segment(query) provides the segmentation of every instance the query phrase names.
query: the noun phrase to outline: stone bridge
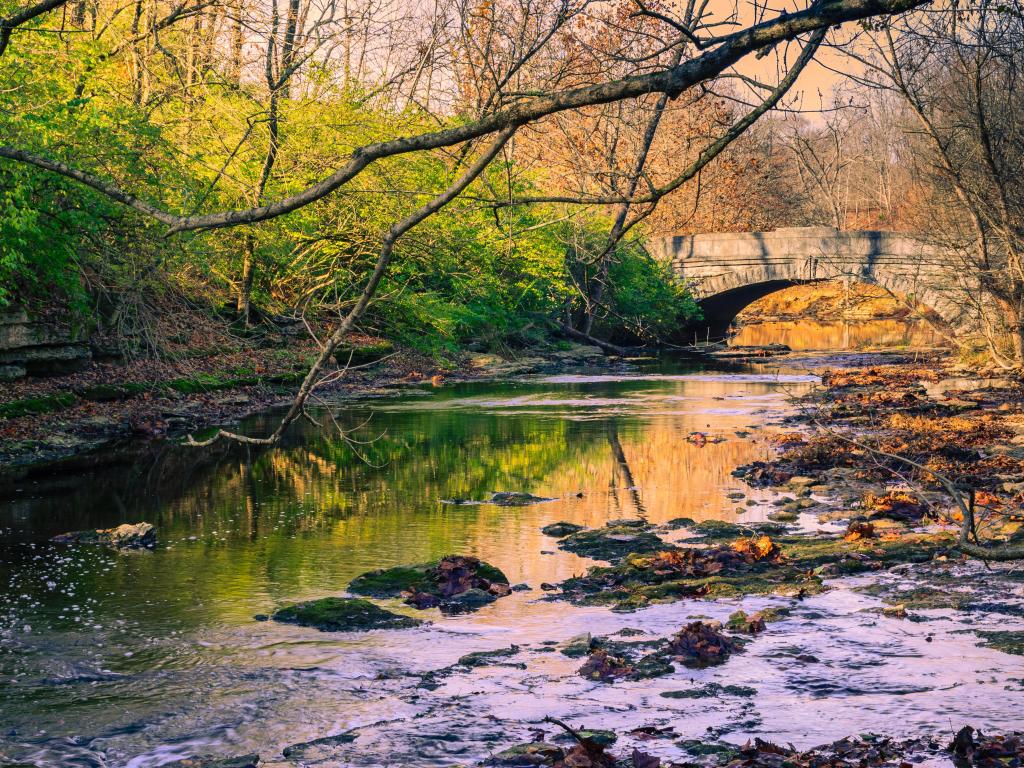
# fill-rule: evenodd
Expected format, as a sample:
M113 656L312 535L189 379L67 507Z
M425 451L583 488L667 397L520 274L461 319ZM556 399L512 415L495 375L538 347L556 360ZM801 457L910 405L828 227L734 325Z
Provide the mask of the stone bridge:
M795 285L818 281L841 279L877 285L932 309L950 328L962 325L966 321L963 308L936 287L949 280L938 279L949 271L949 265L932 246L898 233L879 231L842 231L828 227L802 227L750 233L720 233L654 237L646 244L652 255L671 264L677 276L688 281L704 311L705 325L696 332L697 341L726 339L730 323L745 306L770 293Z

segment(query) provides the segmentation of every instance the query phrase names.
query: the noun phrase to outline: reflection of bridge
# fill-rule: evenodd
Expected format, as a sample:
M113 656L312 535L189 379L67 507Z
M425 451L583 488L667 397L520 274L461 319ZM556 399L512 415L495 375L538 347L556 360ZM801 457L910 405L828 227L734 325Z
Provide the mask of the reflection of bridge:
M935 287L943 282L938 278L946 269L931 246L898 233L875 231L840 231L829 227L784 228L762 233L722 233L656 237L647 243L652 254L671 263L676 274L689 282L704 311L706 326L697 333L715 339L724 338L731 322L742 309L754 301L773 292L793 285L822 280L843 279L874 284L931 308L949 325L958 326L963 320L963 309Z

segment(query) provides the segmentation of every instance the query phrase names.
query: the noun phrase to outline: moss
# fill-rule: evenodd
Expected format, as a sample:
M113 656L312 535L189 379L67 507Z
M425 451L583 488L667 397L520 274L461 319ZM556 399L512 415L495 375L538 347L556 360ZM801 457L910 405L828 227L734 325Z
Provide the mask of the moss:
M1024 631L979 631L978 634L983 640L982 644L1008 654L1019 655L1024 656Z
M388 341L381 340L376 342L360 345L345 345L338 348L334 354L337 364L343 366L349 365L353 366L364 365L378 361L394 352L394 344Z
M71 393L58 393L46 396L19 400L0 405L0 418L15 418L35 414L43 414L65 409L76 403L76 396Z
M721 756L720 760L724 763L726 761L738 757L740 753L739 748L731 745L721 743L705 742L695 739L677 742L677 746L694 756Z
M322 631L365 631L373 629L391 629L415 627L421 624L419 620L390 612L366 600L360 599L328 597L317 600L287 606L274 613L272 617L275 621L313 627Z
M375 570L356 577L348 586L348 590L354 594L378 598L395 598L407 591L424 591L423 587L427 586L428 571L436 566L438 561L414 566L397 566L392 568Z
M396 598L407 592L420 592L437 595L438 591L435 575L440 560L427 563L409 566L400 566L372 571L356 577L348 586L348 591L363 596L379 598ZM492 583L509 584L508 578L499 568L480 560L475 571L477 576Z
M550 765L564 757L564 752L560 747L546 742L531 742L513 746L496 754L490 762L497 765Z
M83 399L95 402L104 402L127 399L154 389L157 385L135 382L119 384L102 384L76 389L76 394Z
M909 589L898 589L899 585L885 584L873 584L858 589L860 592L880 597L884 602L890 605L901 605L907 609L919 610L940 609L962 609L969 601L969 596L931 587L916 587Z
M510 583L506 575L498 568L481 560L477 568L477 575L493 583L506 584Z
M860 573L902 563L927 561L948 547L953 540L949 534L913 534L890 540L862 540L849 542L840 537L819 537L795 535L781 536L773 540L781 549L783 560L731 565L715 575L696 577L677 577L648 567L643 558L627 556L618 564L608 567L592 567L586 575L569 579L561 584L563 597L579 604L612 606L618 610L631 610L656 602L666 602L693 597L724 598L769 594L791 596L818 594L827 588L822 580L823 576ZM715 532L729 530L723 526L714 528Z
M631 554L652 553L676 549L648 529L632 525L610 525L600 529L579 531L564 538L558 543L560 548L584 557L611 562L615 562Z

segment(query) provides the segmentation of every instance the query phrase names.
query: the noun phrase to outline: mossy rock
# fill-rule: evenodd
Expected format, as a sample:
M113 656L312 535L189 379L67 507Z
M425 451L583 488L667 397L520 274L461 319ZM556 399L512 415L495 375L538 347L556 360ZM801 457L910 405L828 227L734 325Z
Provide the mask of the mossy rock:
M76 402L76 395L69 393L59 393L41 397L21 399L0 405L0 418L15 418L28 415L50 413L68 408Z
M559 542L558 547L583 557L615 563L630 554L641 554L672 550L675 546L667 543L651 531L649 527L643 528L631 525L611 525L598 529L579 531L566 537Z
M429 577L428 572L437 566L439 560L429 563L411 566L399 566L367 572L353 579L348 586L348 591L354 594L377 598L396 598L408 591L426 591Z
M395 629L415 627L423 623L419 620L390 612L366 600L361 599L329 597L284 607L271 616L275 621L313 627L321 631L366 631L376 629Z
M393 342L381 340L381 341L360 345L344 345L337 348L334 354L337 364L341 366L354 366L370 364L378 361L394 352L395 348Z
M977 633L983 640L982 644L1008 654L1024 656L1024 631L980 631Z
M493 492L486 503L498 506L527 506L539 503L554 501L555 499L551 497L540 497L526 492L506 491Z
M553 744L545 742L531 742L513 746L498 753L488 761L488 764L502 766L529 766L552 765L557 761L561 761L564 757L564 751L559 747Z
M717 683L709 683L699 687L686 690L665 691L659 694L662 698L677 699L715 698L725 695L746 698L751 698L757 694L757 689L748 686L732 685L721 685Z
M368 572L357 577L348 585L348 591L363 596L381 598L393 598L400 597L402 593L411 591L437 594L437 587L434 576L441 560L410 566L400 566ZM492 583L509 584L509 580L500 569L483 561L478 561L476 568L476 575Z
M699 577L667 574L648 567L643 557L625 556L619 564L592 567L585 575L571 578L561 584L563 598L578 604L610 606L614 610L629 611L655 603L702 597L707 599L740 597L750 595L808 596L827 590L821 576L855 574L910 562L925 562L947 549L954 541L950 534L909 534L893 540L862 540L849 542L840 537L792 535L772 537L784 557L780 560L739 564L714 575Z
M575 524L568 522L561 521L542 527L541 532L545 535L557 538L561 538L576 533L585 529L585 526Z
M94 402L107 402L127 399L146 392L154 388L154 385L143 383L126 383L122 384L101 384L75 389L76 394L83 399Z
M350 592L364 596L382 598L407 597L406 602L418 608L439 607L445 614L453 614L471 612L512 592L508 579L500 569L476 558L456 555L449 555L439 560L417 565L375 570L358 576L347 586Z
M498 660L508 658L517 655L520 651L520 647L515 644L507 648L501 648L490 651L483 651L473 652L460 657L457 663L462 666L471 667L476 667L485 666L496 663Z

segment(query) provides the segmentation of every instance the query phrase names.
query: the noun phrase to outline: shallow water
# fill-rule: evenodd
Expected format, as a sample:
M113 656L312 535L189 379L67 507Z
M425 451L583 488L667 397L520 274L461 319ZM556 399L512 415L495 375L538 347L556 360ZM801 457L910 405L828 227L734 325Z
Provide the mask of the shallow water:
M924 322L917 320L885 320L824 322L811 319L802 319L798 321L768 321L743 324L730 343L742 346L758 346L776 343L784 344L795 350L853 350L865 348L893 348L941 346L946 342Z
M676 738L645 743L647 752L678 756L677 739L719 737L736 743L755 733L805 746L868 730L900 734L960 724L960 713L987 727L1013 726L1024 695L1012 681L1015 658L984 647L957 620L937 615L931 623L912 623L863 612L881 604L845 582L832 592L797 603L780 597L714 602L686 601L625 614L546 601L537 586L582 572L591 562L561 551L539 528L560 519L598 526L610 519L643 515L656 524L677 517L759 520L771 509L769 492L751 492L729 474L736 466L770 454L764 437L787 411L786 397L813 385L811 376L754 371L673 370L614 375L558 376L504 384L462 385L320 410L316 420L345 427L349 441L305 421L280 448L259 451L223 446L203 451L148 444L122 466L28 484L0 505L0 757L51 766L158 766L189 755L259 753L270 763L289 745L359 728L355 743L312 747L295 760L304 765L471 764L532 735L547 714L596 728L672 725ZM340 593L351 578L371 568L430 560L450 553L475 554L532 586L465 617L419 612L434 623L412 630L333 634L252 619L285 603ZM794 612L724 666L637 683L599 684L574 676L579 663L541 645L585 632L610 635L626 626L665 636L696 615L724 619L739 606L751 609L768 604L794 606ZM142 520L157 524L161 543L154 552L118 552L47 544L57 532ZM523 649L503 665L453 672L424 688L422 674L449 666L465 653L512 645ZM756 687L754 698L668 699L658 695L715 681ZM556 500L526 507L443 503L447 499L481 500L501 490L527 491ZM699 447L684 439L695 430L724 440ZM1003 629L1007 619L974 613L971 620ZM754 504L737 508L730 491L744 491ZM244 425L257 432L273 422L269 414Z

